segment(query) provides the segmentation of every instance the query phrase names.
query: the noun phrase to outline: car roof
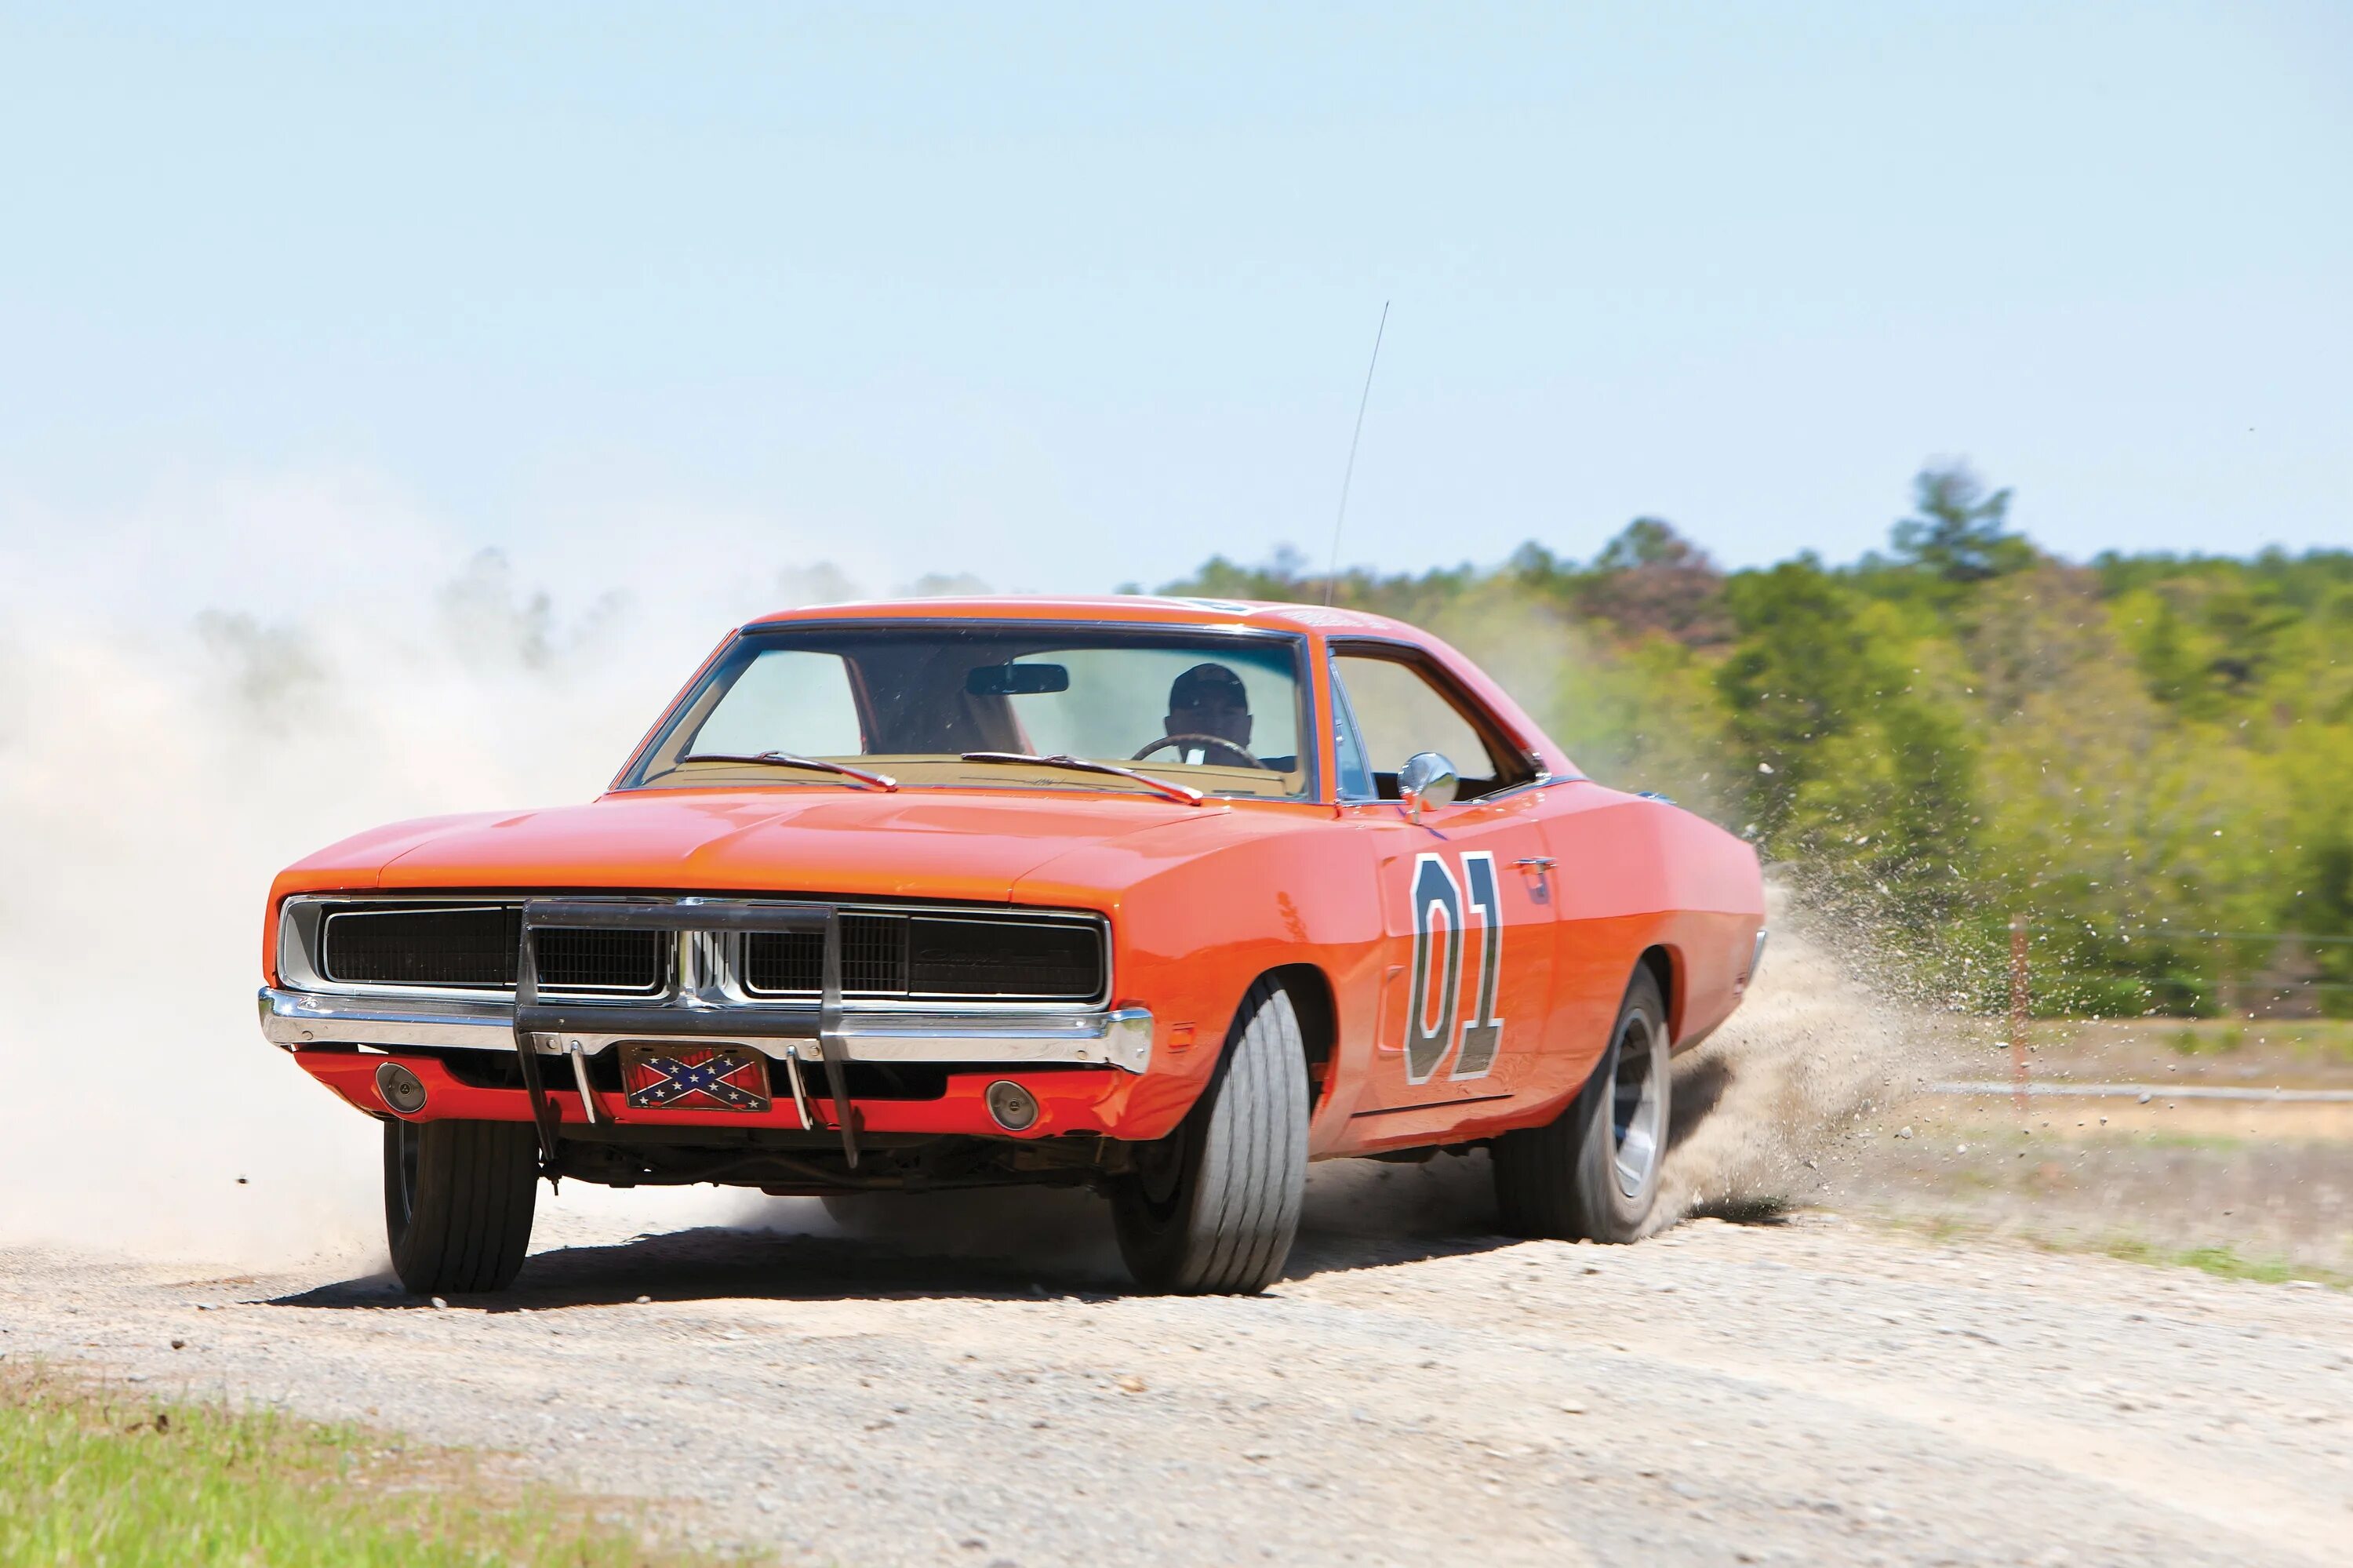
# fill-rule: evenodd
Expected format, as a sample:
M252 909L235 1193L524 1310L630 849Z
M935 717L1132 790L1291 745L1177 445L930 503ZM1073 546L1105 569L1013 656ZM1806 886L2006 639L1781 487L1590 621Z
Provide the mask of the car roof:
M986 596L869 600L815 605L761 616L745 628L812 621L898 620L977 620L1137 623L1388 636L1422 642L1428 639L1408 624L1365 611L1321 606L1206 598L1125 595L1118 596Z

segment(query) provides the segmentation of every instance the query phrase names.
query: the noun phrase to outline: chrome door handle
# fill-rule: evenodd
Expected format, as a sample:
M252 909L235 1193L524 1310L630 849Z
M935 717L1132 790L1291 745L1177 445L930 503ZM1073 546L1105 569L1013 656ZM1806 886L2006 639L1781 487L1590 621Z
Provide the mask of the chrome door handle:
M1540 874L1548 873L1556 865L1556 858L1548 856L1527 856L1519 858L1513 863L1516 867L1532 870Z

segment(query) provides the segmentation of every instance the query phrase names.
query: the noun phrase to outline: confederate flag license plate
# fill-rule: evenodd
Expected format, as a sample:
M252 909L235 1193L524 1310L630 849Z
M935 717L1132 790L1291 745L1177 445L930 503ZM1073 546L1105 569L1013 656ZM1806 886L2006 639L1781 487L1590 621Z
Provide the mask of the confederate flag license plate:
M764 1114L772 1108L764 1056L740 1044L681 1044L638 1043L620 1046L623 1085L630 1109L716 1110Z

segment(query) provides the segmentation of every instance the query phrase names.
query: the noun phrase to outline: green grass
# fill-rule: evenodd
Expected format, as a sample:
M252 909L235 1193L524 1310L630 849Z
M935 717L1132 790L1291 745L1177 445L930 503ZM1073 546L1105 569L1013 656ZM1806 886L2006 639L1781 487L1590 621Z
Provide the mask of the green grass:
M2052 1231L1998 1229L1947 1214L1912 1216L1880 1213L1867 1215L1878 1224L1919 1234L1938 1245L2008 1240L2050 1254L2094 1254L2153 1266L2193 1268L2223 1278L2274 1284L2301 1280L2339 1290L2353 1290L2353 1274L2277 1258L2249 1258L2226 1245L2182 1248L2164 1246L2137 1236L2114 1234L2094 1237Z
M2229 1020L2176 1021L2164 1035L2166 1044L2176 1054L2187 1057L2232 1054L2251 1047L2282 1053L2296 1060L2319 1064L2353 1063L2353 1024L2344 1020ZM2054 1026L2061 1040L2073 1037L2064 1023Z
M2353 1288L2353 1277L2275 1258L2249 1258L2227 1245L2208 1245L2182 1249L2163 1247L2133 1236L2107 1238L2095 1248L2108 1256L2160 1266L2189 1267L2223 1278L2277 1284L2294 1280L2306 1280L2340 1289Z
M680 1568L729 1561L656 1543L628 1510L524 1484L483 1455L416 1445L360 1429L208 1404L134 1400L121 1390L37 1368L0 1374L0 1565L88 1568Z

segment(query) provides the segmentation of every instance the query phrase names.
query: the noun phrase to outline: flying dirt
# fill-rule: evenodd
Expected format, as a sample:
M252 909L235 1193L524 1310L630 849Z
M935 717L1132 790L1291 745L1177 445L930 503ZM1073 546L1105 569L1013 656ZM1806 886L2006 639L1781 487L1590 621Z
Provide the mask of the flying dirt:
M333 616L282 624L228 616L147 631L15 615L0 659L0 976L18 998L4 1042L19 1089L0 1106L0 1352L494 1450L588 1495L640 1497L702 1541L761 1544L806 1563L1425 1563L1439 1554L1503 1563L1908 1562L2282 1563L2337 1562L2353 1509L2353 1302L2342 1295L1909 1234L1789 1205L1865 1135L1883 1139L1984 1030L1888 999L1777 894L1772 947L1752 996L1720 1034L1680 1062L1660 1234L1623 1248L1501 1239L1482 1155L1317 1166L1291 1269L1263 1298L1192 1300L1129 1291L1101 1211L1074 1193L1031 1192L818 1202L566 1185L544 1206L536 1251L509 1297L440 1308L401 1293L384 1272L373 1128L326 1105L256 1037L251 957L263 869L361 821L491 801L586 797L665 692L613 692L630 670L680 665L611 651L641 636L622 609L556 616L489 563L420 598L413 636ZM107 987L108 1032L90 1030L89 936L131 906L171 910L171 934Z

